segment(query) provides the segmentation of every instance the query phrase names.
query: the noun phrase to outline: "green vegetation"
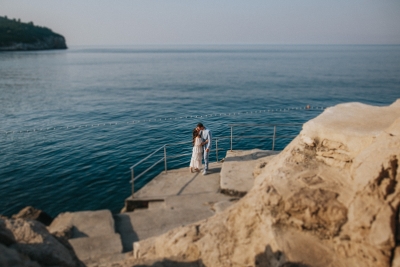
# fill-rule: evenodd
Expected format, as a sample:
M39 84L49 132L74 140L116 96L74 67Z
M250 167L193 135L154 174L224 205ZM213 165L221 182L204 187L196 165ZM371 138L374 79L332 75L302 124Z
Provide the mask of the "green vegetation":
M0 46L8 46L14 43L18 43L31 44L43 41L48 37L59 37L64 38L62 35L55 33L51 30L45 27L35 26L32 22L24 23L19 20L13 19L9 19L5 16L6 17L0 17Z

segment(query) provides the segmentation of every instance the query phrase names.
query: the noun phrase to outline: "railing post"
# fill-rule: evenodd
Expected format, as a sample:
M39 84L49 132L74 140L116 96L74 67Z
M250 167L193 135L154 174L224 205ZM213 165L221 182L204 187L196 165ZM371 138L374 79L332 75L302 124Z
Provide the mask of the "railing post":
M216 139L216 160L218 163L218 139Z
M167 173L167 158L166 145L164 145L164 161L165 169L165 173Z
M272 151L274 151L275 142L276 134L276 124L274 127L273 140L272 147Z
M231 126L231 136L230 140L231 146L230 150L232 151L233 143L233 126Z
M132 190L132 199L134 196L134 168L131 168L131 176Z

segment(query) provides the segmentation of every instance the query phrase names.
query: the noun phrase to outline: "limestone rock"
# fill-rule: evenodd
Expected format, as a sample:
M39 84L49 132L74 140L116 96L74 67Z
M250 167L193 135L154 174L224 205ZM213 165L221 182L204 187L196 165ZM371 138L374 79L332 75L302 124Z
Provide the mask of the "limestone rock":
M232 198L234 199L220 201L212 204L212 209L217 213L219 213L227 209L228 208L238 200L238 198Z
M3 221L5 225L5 228L12 232L16 242L10 245L9 248L15 250L21 254L25 255L32 260L37 262L41 265L46 266L54 266L73 267L82 266L81 263L71 249L67 247L55 237L50 234L42 223L33 220L13 219Z
M399 248L400 238L395 234L399 232L400 182L400 99L388 107L375 107L357 103L342 104L325 110L321 115L305 124L299 136L292 141L281 153L270 160L256 178L252 189L234 205L208 219L187 226L176 228L160 236L134 243L134 257L139 260L176 259L181 262L201 262L206 266L328 266L332 267L357 266L386 267L399 265Z
M18 219L35 220L40 222L47 226L51 224L53 220L53 218L51 216L44 212L33 207L29 206L28 206L23 209L17 214L12 216L13 219Z
M400 267L400 246L396 247L394 254L394 257L392 263L392 267Z
M276 155L276 154L273 155L264 157L257 160L256 165L253 170L253 177L255 178L259 175L264 171L266 166Z
M220 189L222 193L233 196L243 196L253 187L254 181L254 177L258 175L266 165L277 153L276 151L266 150L255 149L251 150L240 150L228 151L220 173Z

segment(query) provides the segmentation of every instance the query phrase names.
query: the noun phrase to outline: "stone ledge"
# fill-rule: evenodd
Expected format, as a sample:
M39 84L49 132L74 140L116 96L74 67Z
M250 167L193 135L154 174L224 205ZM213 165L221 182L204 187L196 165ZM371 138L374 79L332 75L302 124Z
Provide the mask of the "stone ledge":
M239 150L227 151L226 157L221 169L220 178L220 187L221 193L231 196L239 197L243 197L253 186L255 178L253 174L255 170L261 161L269 161L269 157L274 156L280 152L268 150L252 149L254 150Z
M69 242L74 249L76 254L81 261L85 261L90 259L94 259L105 256L117 254L118 255L122 253L123 249L120 236L119 234L115 233L116 234L109 235L90 237L84 237L80 238L70 239Z
M50 232L56 232L61 229L71 228L71 234L70 238L91 237L110 235L115 234L115 227L113 218L111 212L108 210L100 210L96 211L70 212L62 213L56 217L52 223L48 228Z

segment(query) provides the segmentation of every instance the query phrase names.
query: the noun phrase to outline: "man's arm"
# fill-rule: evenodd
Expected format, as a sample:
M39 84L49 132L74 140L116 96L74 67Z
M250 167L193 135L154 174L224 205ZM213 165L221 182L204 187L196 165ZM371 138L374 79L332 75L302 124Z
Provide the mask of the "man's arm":
M207 141L206 148L207 152L210 150L211 146L212 136L211 131L208 131Z

